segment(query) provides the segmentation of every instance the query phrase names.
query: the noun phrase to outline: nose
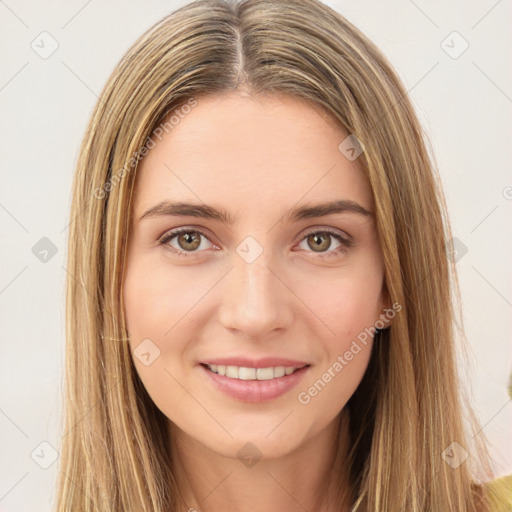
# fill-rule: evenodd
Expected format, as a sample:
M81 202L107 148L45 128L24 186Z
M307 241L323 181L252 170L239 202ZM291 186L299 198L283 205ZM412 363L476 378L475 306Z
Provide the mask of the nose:
M274 270L267 259L262 256L252 263L247 263L242 258L235 259L234 267L223 281L222 300L218 314L220 324L226 329L254 340L262 339L289 328L293 320L293 313L292 306L293 294L286 284L286 279L279 270Z

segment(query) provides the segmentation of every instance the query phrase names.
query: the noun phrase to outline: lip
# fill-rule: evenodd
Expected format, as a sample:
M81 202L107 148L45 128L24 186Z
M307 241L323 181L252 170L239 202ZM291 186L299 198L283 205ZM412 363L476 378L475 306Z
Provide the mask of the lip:
M209 365L218 365L233 366L253 368L264 368L281 366L286 367L302 367L307 365L308 363L290 359L270 357L266 357L255 360L244 357L232 357L228 358L209 359L200 362Z
M309 365L301 368L297 370L292 374L268 380L241 380L222 376L209 370L205 364L226 364L213 362L198 365L200 369L214 386L219 390L233 398L239 401L249 403L259 403L269 401L278 398L293 389L310 369ZM268 364L269 360L259 360L257 368L263 368L271 366L285 366L284 364ZM231 364L235 366L247 366L254 365L254 361L249 364L246 359L244 364ZM240 359L218 360L219 361L240 361ZM274 359L271 361L279 361L294 362L289 360L278 360ZM286 366L298 366L304 363L292 364Z

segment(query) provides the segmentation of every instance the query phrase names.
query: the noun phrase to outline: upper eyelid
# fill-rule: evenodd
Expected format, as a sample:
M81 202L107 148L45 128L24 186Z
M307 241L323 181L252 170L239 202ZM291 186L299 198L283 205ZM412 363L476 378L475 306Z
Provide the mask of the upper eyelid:
M210 238L211 238L203 229L197 228L188 227L180 227L172 229L167 231L158 238L158 242L161 242L166 239L170 240L175 237L182 233L193 232L199 233L202 237L203 236L216 245Z

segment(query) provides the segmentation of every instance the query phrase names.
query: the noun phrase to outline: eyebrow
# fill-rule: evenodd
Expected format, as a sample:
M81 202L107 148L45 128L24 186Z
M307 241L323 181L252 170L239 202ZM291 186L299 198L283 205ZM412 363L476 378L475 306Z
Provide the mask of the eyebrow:
M144 219L166 216L189 216L220 221L221 222L232 225L236 220L225 209L217 209L211 206L204 204L198 204L182 202L172 203L168 201L163 201L148 209L139 219L140 222ZM286 222L296 222L301 220L314 218L337 213L354 213L366 216L374 216L373 212L368 210L356 202L351 200L338 200L334 201L311 204L293 208L288 212L283 214L280 218Z

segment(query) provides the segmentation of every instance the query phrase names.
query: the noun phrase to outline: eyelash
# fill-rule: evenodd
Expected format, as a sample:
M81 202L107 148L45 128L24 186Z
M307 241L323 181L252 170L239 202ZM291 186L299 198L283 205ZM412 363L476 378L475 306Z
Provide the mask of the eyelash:
M182 233L196 233L208 239L208 237L201 231L197 229L183 228L177 228L164 234L158 241L159 245L166 245L166 249L170 250L180 257L194 257L197 253L203 251L180 251L169 245L167 245L172 239ZM344 237L338 233L327 229L323 229L321 230L313 231L306 233L299 243L301 242L309 236L316 234L328 234L338 240L342 245L335 250L323 253L317 253L318 257L323 258L327 258L347 253L348 249L353 246L353 242Z

